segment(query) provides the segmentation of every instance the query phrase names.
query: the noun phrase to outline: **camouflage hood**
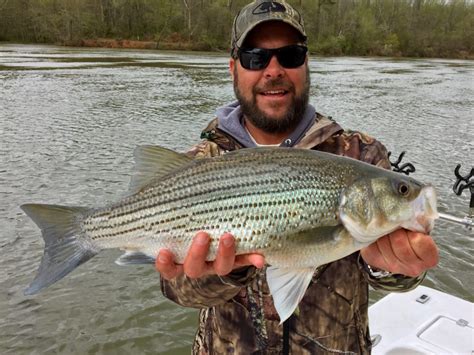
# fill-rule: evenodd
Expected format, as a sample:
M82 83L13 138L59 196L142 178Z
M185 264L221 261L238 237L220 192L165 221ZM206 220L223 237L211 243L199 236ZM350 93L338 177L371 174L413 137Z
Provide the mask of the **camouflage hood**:
M217 109L216 113L219 129L231 136L240 143L243 147L249 148L257 146L256 145L248 133L243 124L243 115L238 100L227 105L221 107ZM316 111L312 105L308 105L301 121L291 135L281 144L282 146L291 147L301 140L308 129L315 123Z

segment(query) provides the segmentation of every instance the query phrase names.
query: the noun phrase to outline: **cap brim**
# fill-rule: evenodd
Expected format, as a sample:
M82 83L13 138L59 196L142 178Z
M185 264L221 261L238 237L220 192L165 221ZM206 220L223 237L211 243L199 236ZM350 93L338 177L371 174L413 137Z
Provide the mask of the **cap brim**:
M293 22L283 19L273 18L269 18L267 19L263 19L257 22L250 27L241 35L239 39L236 43L235 45L239 48L241 48L243 43L250 32L259 25L265 22L275 21L282 22L286 23L287 24L296 30L303 39L305 42L307 38L307 36L296 27L295 26Z

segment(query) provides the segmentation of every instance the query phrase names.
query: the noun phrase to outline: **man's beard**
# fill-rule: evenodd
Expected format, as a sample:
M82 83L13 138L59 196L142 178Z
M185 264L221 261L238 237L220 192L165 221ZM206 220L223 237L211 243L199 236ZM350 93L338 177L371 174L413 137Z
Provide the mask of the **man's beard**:
M240 104L242 112L246 118L256 127L267 133L283 133L295 128L301 122L309 100L310 76L308 68L303 92L298 97L294 92L294 85L286 89L295 95L287 110L283 116L277 118L269 116L259 109L256 102L258 92L269 90L283 86L286 87L284 80L280 79L276 79L270 80L266 83L264 88L259 89L255 87L252 90L252 98L249 100L243 97L238 87L238 77L237 70L234 70L234 92Z

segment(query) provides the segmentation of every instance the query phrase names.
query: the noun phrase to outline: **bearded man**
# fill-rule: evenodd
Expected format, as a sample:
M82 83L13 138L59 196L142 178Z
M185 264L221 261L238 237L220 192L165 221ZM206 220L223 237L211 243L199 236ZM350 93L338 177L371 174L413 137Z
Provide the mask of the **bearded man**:
M167 250L161 250L156 262L157 269L161 274L162 294L181 305L200 309L200 321L193 348L193 354L279 354L283 353L304 354L334 353L367 354L372 350L368 326L368 285L385 290L408 290L415 287L423 280L426 270L436 265L438 258L437 248L430 236L401 229L381 238L375 243L351 255L318 268L296 312L281 326L266 282L264 256L256 254L235 255L235 240L229 233L221 236L217 256L214 262L205 262L210 243L210 236L204 232L197 233L183 265L174 264L173 255ZM260 146L275 146L314 149L355 158L380 167L390 168L386 149L380 142L360 132L345 130L333 120L318 113L308 102L310 83L305 29L300 14L285 1L258 1L246 5L235 18L232 30L230 69L237 101L218 109L217 116L201 134L202 141L188 152L197 158L216 156L237 149Z

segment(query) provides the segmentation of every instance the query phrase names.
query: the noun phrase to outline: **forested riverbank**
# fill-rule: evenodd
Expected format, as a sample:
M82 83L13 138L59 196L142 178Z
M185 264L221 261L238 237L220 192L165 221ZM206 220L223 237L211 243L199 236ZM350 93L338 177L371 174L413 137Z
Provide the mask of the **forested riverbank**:
M72 0L68 1L54 0L0 0L0 41L27 43L50 43L75 46L199 50L228 50L232 19L236 13L249 0ZM305 20L311 52L321 55L402 56L419 57L474 58L474 1L465 0L289 0L301 12Z

